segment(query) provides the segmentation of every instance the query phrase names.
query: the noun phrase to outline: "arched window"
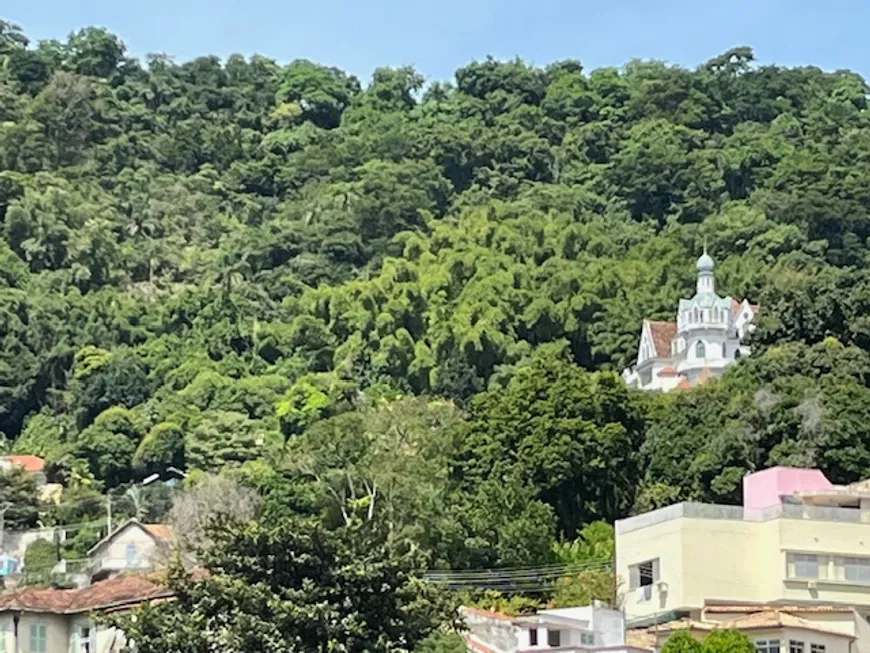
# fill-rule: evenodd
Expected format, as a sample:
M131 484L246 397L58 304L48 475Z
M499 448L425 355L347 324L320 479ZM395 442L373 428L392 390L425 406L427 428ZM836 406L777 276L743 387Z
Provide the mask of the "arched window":
M695 357L698 359L705 359L706 355L705 345L704 345L703 341L697 341L695 348Z
M739 359L741 357L741 353L739 349L737 349L736 351L735 349L734 358L735 360Z

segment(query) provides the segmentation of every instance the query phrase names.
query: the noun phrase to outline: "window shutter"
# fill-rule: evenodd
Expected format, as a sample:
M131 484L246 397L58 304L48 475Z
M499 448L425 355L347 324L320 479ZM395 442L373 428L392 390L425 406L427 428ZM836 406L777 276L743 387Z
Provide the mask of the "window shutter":
M652 568L652 574L653 582L658 582L660 579L660 562L658 558L651 562Z
M639 565L632 565L629 569L629 589L635 589L639 587L640 581Z

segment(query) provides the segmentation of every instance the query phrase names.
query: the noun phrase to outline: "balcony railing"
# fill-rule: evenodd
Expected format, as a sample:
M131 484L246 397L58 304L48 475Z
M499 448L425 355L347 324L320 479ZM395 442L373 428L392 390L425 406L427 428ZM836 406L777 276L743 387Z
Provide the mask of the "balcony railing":
M751 509L740 506L684 502L625 519L616 522L616 533L627 533L658 524L682 518L762 522L777 519L794 519L848 523L861 523L870 525L870 511L863 511L857 508L851 508L820 506L812 506L800 504L781 504L761 509Z

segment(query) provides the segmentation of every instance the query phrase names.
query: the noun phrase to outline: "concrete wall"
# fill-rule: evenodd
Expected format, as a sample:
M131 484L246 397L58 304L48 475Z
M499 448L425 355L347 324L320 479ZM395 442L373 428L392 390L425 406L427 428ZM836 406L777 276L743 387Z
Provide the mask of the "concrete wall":
M783 643L787 646L787 642L791 640L800 641L805 643L804 653L810 653L810 644L820 644L825 646L825 653L851 653L851 640L845 637L801 629L797 629L787 628L782 630L782 637ZM753 633L753 639L762 639Z
M622 602L628 621L639 617L651 616L656 613L684 605L685 576L682 533L683 525L681 519L673 519L623 534L616 533L616 573L621 582ZM654 587L647 596L630 588L630 565L639 563L656 558L659 558L660 579L669 586L666 594L659 593Z
M30 652L30 625L46 625L46 633L47 653L69 653L69 623L66 617L57 615L45 614L23 613L20 618L18 626L18 649L15 648L14 627L14 622L11 614L5 613L0 616L0 622L5 627L7 634L7 648L10 653L18 652L25 653Z
M698 610L710 599L739 602L814 601L870 607L870 585L839 580L792 580L787 578L786 554L790 551L840 556L870 556L870 532L865 524L842 521L790 518L781 517L764 521L734 518L705 518L681 517L681 506L674 506L649 514L649 524L631 529L622 528L617 523L616 570L625 587L624 608L629 621L673 610ZM629 589L630 565L659 558L661 589L654 585L645 596Z

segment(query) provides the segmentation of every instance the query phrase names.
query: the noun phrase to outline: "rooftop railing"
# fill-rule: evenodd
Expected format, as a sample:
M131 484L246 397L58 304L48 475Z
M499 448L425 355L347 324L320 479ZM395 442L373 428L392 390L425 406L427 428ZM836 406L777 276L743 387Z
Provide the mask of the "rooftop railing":
M615 526L618 534L627 533L662 523L682 518L762 522L777 519L794 519L848 523L862 523L870 525L870 511L863 511L857 508L814 506L799 504L780 504L761 509L752 509L738 506L684 502L618 521Z

